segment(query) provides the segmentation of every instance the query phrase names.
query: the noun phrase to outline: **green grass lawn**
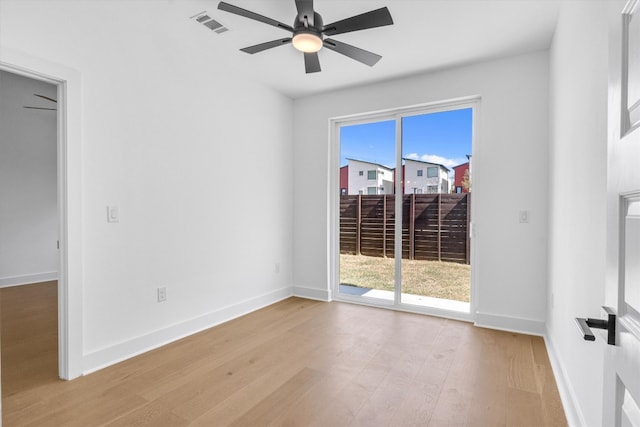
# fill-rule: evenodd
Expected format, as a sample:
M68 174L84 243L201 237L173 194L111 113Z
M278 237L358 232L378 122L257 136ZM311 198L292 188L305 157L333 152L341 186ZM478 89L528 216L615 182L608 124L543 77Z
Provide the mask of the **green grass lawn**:
M466 302L470 301L470 265L447 262L414 260L402 259L402 292L405 293ZM366 288L394 291L394 266L395 260L391 258L371 257L360 255L354 255L340 254L340 284L351 285Z

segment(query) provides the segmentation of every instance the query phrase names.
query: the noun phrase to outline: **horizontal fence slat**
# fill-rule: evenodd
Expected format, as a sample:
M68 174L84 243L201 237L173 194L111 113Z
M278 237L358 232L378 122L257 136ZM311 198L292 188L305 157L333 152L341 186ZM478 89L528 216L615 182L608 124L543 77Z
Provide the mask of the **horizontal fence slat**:
M468 229L471 198L469 194L417 194L403 195L402 234L402 257L423 260L439 260L463 263L468 263L469 236ZM390 257L395 256L395 195L352 195L340 197L340 252L352 254L360 253L367 256Z

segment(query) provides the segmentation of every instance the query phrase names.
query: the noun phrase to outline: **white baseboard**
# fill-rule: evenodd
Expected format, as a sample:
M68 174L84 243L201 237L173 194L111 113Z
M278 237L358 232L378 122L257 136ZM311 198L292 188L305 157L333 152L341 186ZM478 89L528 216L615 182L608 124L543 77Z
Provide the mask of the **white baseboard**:
M563 365L558 357L553 343L546 332L543 337L554 375L567 421L569 427L577 427L587 425L582 414L578 409L579 408L576 397Z
M322 290L320 289L311 288L299 286L293 286L293 296L310 299L317 300L325 302L331 301L331 295L327 289Z
M31 274L9 277L0 278L0 288L21 285L37 283L49 281L58 280L58 272L54 271L50 272Z
M91 373L135 356L212 327L244 315L292 296L292 287L278 289L269 293L218 309L209 313L130 340L83 355L83 375Z
M545 336L546 328L544 321L513 317L479 312L476 312L474 324L479 327L483 327L493 329L539 336Z

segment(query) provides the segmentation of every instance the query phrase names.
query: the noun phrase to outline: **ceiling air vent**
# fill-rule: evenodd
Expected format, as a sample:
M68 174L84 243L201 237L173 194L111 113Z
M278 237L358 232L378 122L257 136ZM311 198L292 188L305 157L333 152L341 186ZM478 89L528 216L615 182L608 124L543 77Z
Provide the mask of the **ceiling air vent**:
M190 17L200 24L219 34L229 30L224 25L210 17L206 11L202 12Z

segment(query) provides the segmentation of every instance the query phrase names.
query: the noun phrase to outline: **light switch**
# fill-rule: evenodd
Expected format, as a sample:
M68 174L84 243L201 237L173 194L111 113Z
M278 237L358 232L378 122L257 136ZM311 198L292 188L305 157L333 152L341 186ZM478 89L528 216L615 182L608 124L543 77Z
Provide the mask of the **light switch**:
M107 206L107 221L111 223L119 222L119 214L118 207L116 206Z

